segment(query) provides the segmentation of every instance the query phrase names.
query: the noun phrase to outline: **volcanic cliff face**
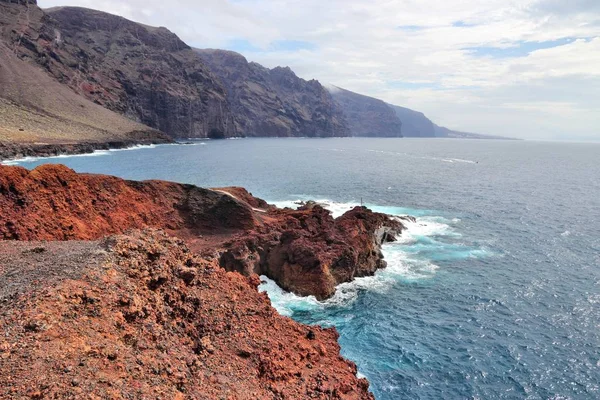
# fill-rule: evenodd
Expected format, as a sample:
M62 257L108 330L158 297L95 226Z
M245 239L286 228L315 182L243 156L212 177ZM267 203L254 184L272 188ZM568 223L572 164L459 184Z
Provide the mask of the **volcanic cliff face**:
M253 62L249 62L240 54L231 51L207 49L196 51L217 76L226 88L228 101L235 117L237 131L244 136L277 136L281 137L298 136L320 137L349 136L349 131L345 117L326 89L316 80L306 81L296 76L291 69L278 67L271 70Z
M340 356L336 330L304 326L278 314L271 306L266 295L256 292L258 281L225 271L213 261L193 255L182 242L155 231L144 231L110 238L101 242L0 242L0 398L64 399L73 398L218 399L373 399L365 379L358 379L356 366Z
M340 106L349 123L351 136L378 137L402 137L402 123L394 111L384 101L356 93L337 87L330 87L329 90L333 98Z
M48 10L45 25L50 31L33 45L38 53L36 57L54 77L88 99L109 109L164 132L174 137L206 137L217 138L235 136L232 116L225 98L225 92L195 52L175 35L165 28L155 28L136 23L114 15L88 9L69 7L61 7Z
M154 143L169 142L168 138L155 130L126 118L80 96L48 74L45 68L53 59L55 31L51 19L32 1L14 1L0 0L0 159L26 155L35 155L38 150L43 154L53 154L62 149L83 151L104 146L110 142L115 148L135 143Z

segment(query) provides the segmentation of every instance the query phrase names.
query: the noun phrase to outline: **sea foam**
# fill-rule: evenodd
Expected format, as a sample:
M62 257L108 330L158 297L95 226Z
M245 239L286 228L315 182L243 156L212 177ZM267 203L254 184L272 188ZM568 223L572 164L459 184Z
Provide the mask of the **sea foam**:
M319 301L313 296L303 297L284 291L276 283L265 276L261 277L262 283L258 290L267 292L274 307L283 315L292 316L295 312L316 311L331 307L344 307L353 303L362 291L372 291L384 293L398 283L418 282L433 278L439 267L428 254L438 252L442 255L447 249L457 256L461 250L468 252L458 256L464 258L471 257L476 249L465 247L452 248L457 245L446 243L445 238L460 238L461 234L455 231L454 226L460 222L459 218L449 219L433 215L431 210L421 210L398 207L370 205L366 205L374 211L386 213L401 219L406 228L395 242L386 244L381 248L388 267L376 272L374 276L363 277L338 285L335 295L324 301ZM338 217L359 204L355 202L336 202L326 199L320 199L315 201L331 211L333 217ZM302 204L302 200L270 202L280 207L297 208ZM416 216L416 222L409 221L400 217L408 215Z

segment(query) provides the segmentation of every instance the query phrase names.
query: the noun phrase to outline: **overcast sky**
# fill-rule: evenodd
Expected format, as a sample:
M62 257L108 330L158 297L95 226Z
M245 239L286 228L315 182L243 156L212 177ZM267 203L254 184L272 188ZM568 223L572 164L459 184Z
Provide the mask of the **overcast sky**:
M167 27L192 46L203 48L223 48L238 51L249 59L269 67L289 65L301 78L318 80L423 112L435 122L453 129L534 139L600 140L600 0L368 0L201 0L39 0L40 7L75 5L98 9L151 25Z

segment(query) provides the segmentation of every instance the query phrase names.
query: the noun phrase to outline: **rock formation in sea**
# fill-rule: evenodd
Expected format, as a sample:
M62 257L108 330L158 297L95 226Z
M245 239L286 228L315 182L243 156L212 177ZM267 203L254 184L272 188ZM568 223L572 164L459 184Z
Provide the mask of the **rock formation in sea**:
M355 278L373 275L375 271L386 266L381 250L381 244L393 240L403 229L401 222L379 213L375 213L363 207L356 207L335 220L328 211L318 205L310 204L295 210L286 210L271 209L262 227L251 232L239 235L224 244L225 251L221 252L220 263L225 269L249 275L256 274L268 276L284 289L303 296L312 295L321 300L332 296L335 292L337 284L351 281Z
M402 137L402 123L396 114L386 103L381 100L349 91L335 86L329 86L327 87L334 99L340 106L346 117L350 128L351 136L374 137Z
M319 300L332 296L337 284L350 281L357 277L371 275L378 269L386 266L380 248L384 242L392 240L403 228L401 222L386 215L373 212L363 207L358 207L335 219L321 206L310 203L297 210L276 208L253 196L241 188L204 189L194 186L161 181L130 181L104 175L78 174L62 165L43 165L31 171L20 167L0 166L0 209L4 210L0 218L0 240L96 240L106 235L123 233L130 229L157 228L186 240L193 250L218 258L221 266L230 271L236 271L246 275L263 274L274 280L285 289L301 295L315 295Z
M289 67L268 69L255 62L249 62L240 54L231 51L208 49L196 51L221 81L226 89L228 102L234 115L237 133L246 136L276 136L280 137L299 136L317 137L346 136L350 134L345 115L326 89L316 80L307 81L298 77Z

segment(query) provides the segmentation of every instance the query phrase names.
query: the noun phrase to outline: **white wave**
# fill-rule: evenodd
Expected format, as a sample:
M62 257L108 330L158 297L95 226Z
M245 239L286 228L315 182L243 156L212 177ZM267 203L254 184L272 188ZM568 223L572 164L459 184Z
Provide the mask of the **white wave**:
M3 165L18 165L22 163L35 162L41 160L47 160L68 158L83 157L90 157L107 155L111 151L116 151L116 149L112 150L96 150L92 153L74 154L71 155L67 154L62 154L53 156L45 157L34 157L30 156L16 159L6 160L1 163Z
M324 199L316 199L315 202L330 211L333 217L336 218L342 215L346 212L361 204L354 202L335 202L330 200ZM306 200L300 199L296 200L268 202L280 208L289 208L296 209L303 205Z
M458 158L445 158L426 156L422 156L400 152L396 152L381 150L367 149L366 151L370 152L390 155L399 156L403 156L411 158L438 161L450 163L460 163L477 164L478 162L476 161Z
M440 236L455 237L461 236L461 234L453 230L449 224L441 221L448 221L441 217L429 217L428 216L416 218L415 222L405 219L401 219L400 221L406 228L399 237L397 241L403 244L413 243L422 237Z

